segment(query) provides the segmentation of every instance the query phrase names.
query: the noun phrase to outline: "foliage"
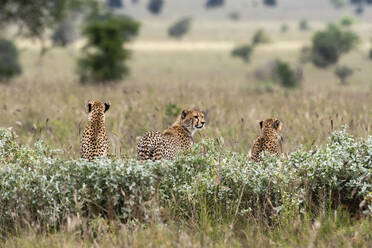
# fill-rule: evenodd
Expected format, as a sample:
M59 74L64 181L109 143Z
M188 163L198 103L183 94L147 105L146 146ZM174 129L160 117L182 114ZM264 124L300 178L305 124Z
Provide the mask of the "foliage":
M335 74L339 79L342 84L346 84L347 82L347 78L349 78L353 73L354 72L353 69L345 65L341 66L337 66L334 72Z
M162 10L164 3L164 1L162 0L150 0L147 6L148 11L153 14L156 15L160 14Z
M66 46L70 44L75 40L77 36L76 31L73 24L70 20L64 20L58 25L52 36L52 40L54 44L55 45L62 46Z
M336 131L330 137L327 144L308 151L301 149L289 154L287 158L277 158L263 154L262 162L256 163L249 160L246 155L223 150L223 140L207 139L194 146L188 154L180 156L174 161L140 162L134 159L98 159L92 162L81 160L64 161L58 157L58 151L53 151L42 143L36 143L33 148L20 145L16 142L16 136L11 129L0 129L0 179L2 183L0 187L0 226L3 232L30 225L36 230L57 228L74 216L92 219L96 216L115 218L125 222L132 220L150 220L156 216L161 209L168 209L171 215L178 218L201 217L207 213L209 217L219 222L226 218L245 217L263 218L272 223L286 223L306 212L314 214L344 206L352 213L360 212L368 215L372 210L372 135L365 139L357 140L344 131Z
M289 28L287 24L282 24L281 28L281 32L285 33L286 32L290 29Z
M345 31L336 25L330 24L326 30L316 32L312 40L312 61L316 66L321 67L327 67L338 62L340 56L348 52L354 48L358 42L359 38L356 34L349 30Z
M348 27L352 26L355 22L355 21L352 17L346 16L342 18L340 23L341 23L342 26Z
M253 45L245 44L247 45L242 45L238 46L232 50L231 55L234 57L238 57L242 59L243 61L247 63L250 62L250 58L254 49L254 47Z
M241 17L239 12L237 11L232 11L234 12L230 12L228 15L228 18L231 20L236 21L240 20Z
M82 32L88 38L88 43L83 50L85 54L84 57L80 58L78 66L81 82L96 82L113 81L121 79L130 71L124 63L129 57L129 51L122 46L137 34L139 27L139 23L128 17L124 16L115 16L108 14L91 19Z
M301 31L305 31L310 29L308 22L306 19L302 19L299 23L299 28Z
M169 27L168 31L168 35L175 38L180 38L189 32L191 25L191 21L193 20L189 17L184 17L177 21L172 25Z
M287 88L294 88L299 86L300 82L298 78L296 76L296 72L292 69L288 63L278 60L277 61L277 66L276 71L279 83L283 86Z
M277 5L277 1L275 0L263 0L264 5L269 6L276 6Z
M108 0L108 3L107 3L110 8L120 8L124 7L123 2L122 0Z
M0 82L2 81L6 81L13 77L18 75L21 74L21 67L19 63L19 53L16 47L13 42L5 39L0 39Z
M224 5L224 0L207 0L207 1L205 5L206 8L213 8L220 7Z
M59 23L63 20L67 18L69 13L73 11L81 10L82 8L86 9L96 7L96 0L41 0L35 1L13 0L7 1L2 1L0 11L0 26L5 27L10 24L16 24L24 34L36 37L41 37L45 30Z
M268 43L270 42L270 38L268 36L264 31L263 29L260 29L256 31L252 38L252 45L255 46L255 45Z
M344 7L346 3L345 4L345 0L330 0L331 3L334 7L338 9L338 8L342 8Z
M177 104L171 103L170 103L166 105L166 113L165 113L167 117L171 117L174 118L180 115L181 111L181 106L180 108Z

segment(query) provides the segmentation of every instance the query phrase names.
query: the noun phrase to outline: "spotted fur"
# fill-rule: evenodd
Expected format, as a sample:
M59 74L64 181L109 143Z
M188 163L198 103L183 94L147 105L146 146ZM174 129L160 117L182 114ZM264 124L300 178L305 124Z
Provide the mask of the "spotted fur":
M279 156L282 152L282 138L280 133L282 126L282 122L275 118L270 118L263 121L260 121L260 125L261 133L256 139L253 145L251 153L251 158L255 161L259 161L261 153L265 151L269 152L272 154Z
M110 103L104 103L97 101L89 101L86 106L86 111L88 114L88 123L82 135L80 149L81 147L81 157L90 161L94 160L96 157L103 156L107 156L109 152L110 144L109 139L106 133L105 124L105 113L110 107Z
M193 109L187 109L182 111L182 112L178 119L168 128L163 132L149 131L140 140L137 146L137 155L139 160L153 160L166 159L170 160L174 159L178 152L190 149L193 142L193 136L196 131L202 129L205 124L204 114L200 111Z

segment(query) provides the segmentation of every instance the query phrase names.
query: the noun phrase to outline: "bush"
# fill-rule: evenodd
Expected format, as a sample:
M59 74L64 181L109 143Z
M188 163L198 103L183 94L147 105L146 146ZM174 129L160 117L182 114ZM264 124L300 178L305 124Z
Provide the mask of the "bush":
M248 44L246 45L241 45L237 47L232 50L231 55L234 57L238 57L242 59L243 61L247 63L250 62L250 58L254 49L254 46Z
M177 21L172 25L169 27L168 31L168 35L175 38L180 38L189 32L191 25L191 20L193 20L189 17L185 17Z
M264 5L271 7L272 7L277 5L277 1L275 0L263 0Z
M161 14L160 13L163 7L164 3L164 1L162 0L150 0L147 6L147 8L150 12L151 13L155 15Z
M121 79L128 74L129 70L127 66L123 63L129 58L129 51L123 48L124 44L137 34L139 27L139 23L128 17L122 16L114 16L109 14L105 15L99 16L91 20L88 25L84 28L83 33L87 38L88 42L87 46L83 50L85 56L79 59L78 70L81 82L96 82L115 81Z
M240 20L241 17L239 12L235 11L232 12L231 11L228 15L228 18L233 21L237 21Z
M335 25L330 24L326 30L316 32L313 38L312 43L312 61L316 66L321 67L327 67L338 62L340 56L348 52L354 48L359 39L359 37L354 33L350 31L345 31Z
M299 24L299 28L301 31L305 31L310 29L309 25L307 20L304 19L300 21Z
M336 8L343 8L345 5L345 0L330 0L331 4Z
M64 161L59 158L58 151L53 151L42 143L36 143L33 148L22 146L15 142L16 136L10 129L0 129L0 200L0 233L6 233L20 227L31 226L36 233L40 229L54 230L75 216L93 219L98 216L119 219L124 222L132 220L145 221L159 215L159 211L166 209L178 218L187 218L208 212L210 217L219 221L236 216L240 218L253 217L266 219L268 223L274 224L283 221L290 221L290 213L300 215L308 212L315 215L328 209L336 209L343 205L351 213L359 213L370 214L372 210L372 135L363 140L357 140L344 131L337 131L333 133L326 144L309 151L301 149L289 154L287 158L277 158L264 154L261 162L255 163L249 160L246 155L223 150L223 140L208 139L196 144L186 156L180 156L174 161L140 162L134 159L120 160L99 159L92 162L81 160Z
M3 82L8 80L11 78L21 74L21 67L19 63L19 53L16 47L13 42L5 39L0 39L0 82Z
M346 16L342 18L340 22L341 25L347 27L348 27L352 26L355 22L355 21L352 17Z
M205 5L206 8L213 8L220 7L224 5L224 0L207 0L207 1Z
M277 61L277 65L276 72L278 79L279 84L287 88L294 88L299 86L300 82L299 78L297 78L296 73L290 66L288 63L278 60Z
M61 46L66 46L70 44L76 39L77 35L72 22L68 20L64 20L58 25L52 36L52 40L54 45Z
M254 71L253 76L258 80L262 82L267 86L273 86L273 82L274 83L283 87L290 88L294 88L299 86L302 81L303 77L303 73L301 68L292 69L289 64L276 59L267 63L263 66L259 68Z
M345 84L347 83L347 78L349 78L353 73L353 69L345 65L341 66L337 66L334 72L337 77L339 78L340 82L340 83Z
M285 33L286 32L290 29L289 28L287 24L282 24L281 28L281 32Z
M255 45L268 43L270 42L270 38L268 36L264 31L263 29L260 29L256 31L252 38L252 45Z

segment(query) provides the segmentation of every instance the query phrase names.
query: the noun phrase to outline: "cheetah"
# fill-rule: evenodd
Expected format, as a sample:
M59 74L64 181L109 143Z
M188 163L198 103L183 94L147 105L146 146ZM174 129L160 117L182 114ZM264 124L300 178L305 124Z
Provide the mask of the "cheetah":
M275 118L270 118L259 122L260 127L261 131L260 135L257 137L253 145L251 153L251 159L256 162L260 160L260 155L263 151L267 151L278 156L282 153L282 144L283 140L280 134L282 127L282 122Z
M162 159L173 160L178 152L190 149L193 143L193 136L195 132L202 129L205 125L204 113L195 109L185 109L173 124L161 133L162 132L151 131L146 133L140 140L137 146L137 155L139 160L157 160Z
M90 161L94 160L96 157L103 156L107 156L109 152L110 146L109 138L106 133L105 124L105 113L110 107L110 103L103 103L99 101L89 101L86 106L86 111L88 114L88 123L83 133L80 146L81 152L81 157Z

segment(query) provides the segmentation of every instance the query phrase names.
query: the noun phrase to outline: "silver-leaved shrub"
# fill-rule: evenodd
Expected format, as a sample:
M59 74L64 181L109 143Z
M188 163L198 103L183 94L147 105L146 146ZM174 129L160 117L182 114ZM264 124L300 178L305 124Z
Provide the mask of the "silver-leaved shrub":
M247 217L264 218L270 222L290 221L294 217L307 213L316 214L325 210L342 207L353 213L371 214L372 210L372 135L364 139L355 139L344 130L334 132L326 144L309 151L299 149L286 157L276 158L265 154L261 162L253 163L246 154L240 154L223 149L223 140L207 139L193 146L192 150L186 154L182 154L174 161L139 162L135 159L98 159L93 162L82 160L65 161L59 155L59 151L53 150L41 142L37 143L32 147L21 145L17 142L15 133L10 129L0 129L0 232L6 232L25 226L46 229L57 228L74 216L80 216L89 219L101 216L119 219L124 222L131 221L144 221L156 218L164 218L164 212L179 218L197 218L210 217L217 221L226 219L239 220Z

